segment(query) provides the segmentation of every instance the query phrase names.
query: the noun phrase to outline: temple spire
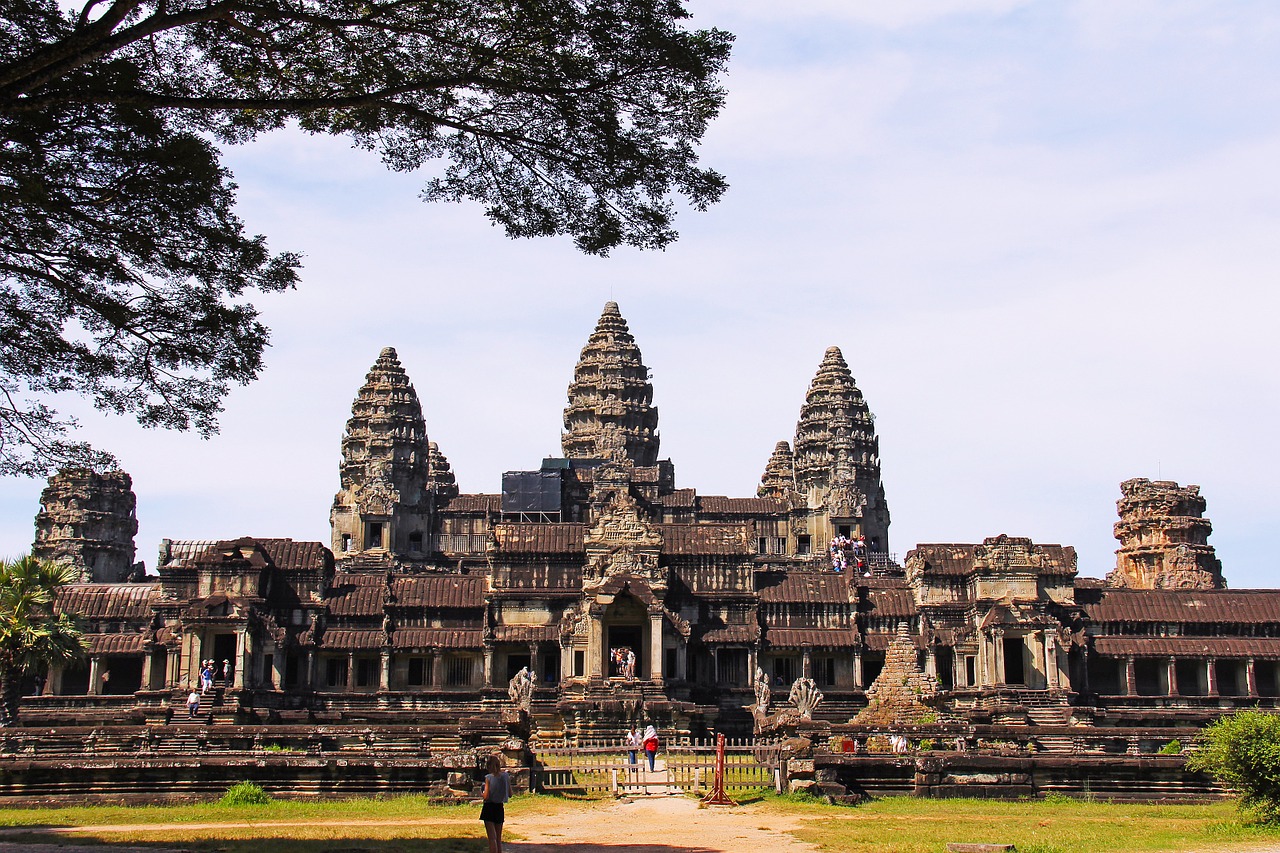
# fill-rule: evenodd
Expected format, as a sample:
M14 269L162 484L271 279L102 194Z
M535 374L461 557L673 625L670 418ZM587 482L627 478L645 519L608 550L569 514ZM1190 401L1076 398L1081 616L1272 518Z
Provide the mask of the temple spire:
M781 441L776 445L763 473L756 495L762 498L772 498L789 502L796 493L794 458L789 442Z
M429 486L430 450L421 406L417 394L392 347L382 349L355 398L342 441L340 485L331 514L333 548L339 559L349 553L372 551L395 555L421 551L429 525L429 502L425 500Z
M594 331L582 351L568 393L568 405L564 412L563 453L568 458L599 458L628 461L637 466L651 466L657 463L659 444L657 429L658 410L652 404L652 386L639 349L615 301L606 304Z
M875 433L874 419L838 347L830 347L826 351L802 407L795 437L795 477L798 490L807 497L812 507L823 506L829 518L855 520L860 531L876 549L886 548L889 517L881 477L878 437Z

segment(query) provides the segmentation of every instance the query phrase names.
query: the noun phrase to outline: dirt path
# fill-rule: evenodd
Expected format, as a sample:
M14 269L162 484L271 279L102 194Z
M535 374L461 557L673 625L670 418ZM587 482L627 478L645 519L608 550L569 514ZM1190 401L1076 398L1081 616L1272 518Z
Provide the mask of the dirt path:
M509 833L521 837L504 845L508 853L617 853L622 850L638 853L737 853L744 850L764 850L770 853L816 853L818 848L795 840L785 832L799 824L799 820L750 806L699 808L697 801L682 797L653 797L607 803L593 809L519 815L508 824ZM30 828L15 827L0 832L0 853L42 853L55 850L60 853L101 852L103 848L75 845L75 835L88 832L100 837L128 833L141 840L149 832L160 832L302 826L312 826L329 821L263 821L253 822L111 825L40 828L39 833L57 837L57 846L3 841L4 834L32 832ZM405 826L476 825L479 821L471 817L382 820L354 820L332 821L347 826ZM112 847L113 853L123 853L124 848ZM149 848L147 853L159 853L156 848Z

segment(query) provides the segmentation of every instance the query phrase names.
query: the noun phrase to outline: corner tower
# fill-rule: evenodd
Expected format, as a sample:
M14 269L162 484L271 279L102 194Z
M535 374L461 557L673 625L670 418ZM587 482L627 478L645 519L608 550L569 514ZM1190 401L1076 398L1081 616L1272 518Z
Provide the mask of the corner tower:
M564 411L563 454L568 458L597 458L629 462L640 468L657 464L659 445L657 429L658 411L652 404L652 386L639 349L616 303L608 302L576 365L574 379L568 389L568 406Z
M827 530L814 530L819 536L844 534L865 536L871 551L888 551L888 530L890 519L881 478L878 438L874 430L874 419L838 347L830 347L826 352L801 409L794 444L794 470L796 486L817 516L826 516Z
M419 399L393 348L384 348L357 393L342 441L341 488L335 497L331 514L332 548L339 561L360 554L375 558L425 557L430 529L432 455ZM437 449L437 467L444 461Z
M142 566L134 563L135 551L134 538L137 532L136 500L130 475L121 471L98 473L83 469L63 469L50 478L40 498L40 510L36 517L36 536L31 555L44 560L68 563L80 570L80 581L114 583L141 574Z
M1108 586L1142 589L1221 589L1226 587L1220 562L1208 540L1213 525L1204 515L1206 502L1196 485L1180 486L1174 481L1151 481L1145 478L1134 478L1121 483L1122 498L1116 504L1121 519L1114 525L1114 534L1122 546L1117 551L1117 567L1106 578Z

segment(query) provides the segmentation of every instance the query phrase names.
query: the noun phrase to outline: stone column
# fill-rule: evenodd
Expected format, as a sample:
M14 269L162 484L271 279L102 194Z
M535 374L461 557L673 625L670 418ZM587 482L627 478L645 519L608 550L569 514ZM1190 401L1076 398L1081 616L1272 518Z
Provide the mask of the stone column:
M748 674L750 683L754 684L755 672L759 665L759 653L756 645L748 646Z
M718 663L719 648L715 646L712 650L712 672L710 680L710 683L715 684L719 684L719 680L720 669Z
M492 643L486 641L483 645L483 686L488 687L493 686L493 669L494 647Z
M183 687L181 672L182 672L181 664L182 656L181 641L178 644L168 647L167 652L168 656L167 667L167 686L172 687Z
M937 670L936 647L930 644L926 649L925 656L925 673L936 680L938 670Z
M1089 670L1089 651L1087 646L1082 646L1080 653L1080 663L1083 688L1083 692L1090 693Z
M197 649L198 639L195 630L189 630L182 635L181 642L181 650L180 679L189 686L199 688L199 676L200 666Z
M355 685L355 677L354 652L348 652L347 659L348 667L346 675L346 683L345 688L347 693L354 693Z
M1045 632L1045 645L1046 679L1048 689L1056 690L1061 688L1061 672L1059 664L1059 640L1057 634Z
M246 683L246 673L249 661L249 637L246 631L236 632L236 652L233 658L235 669L233 675L233 682L231 686L235 689L242 689Z
M1247 695L1251 697L1258 696L1255 659L1249 656L1246 660L1246 673Z
M1169 656L1166 663L1167 668L1168 696L1178 696L1176 656Z
M283 690L285 686L286 675L287 671L287 651L283 648L277 647L272 659L273 669L273 685L276 690Z
M1206 659L1206 673L1207 695L1213 697L1219 696L1216 671L1216 659L1211 657Z
M991 632L993 657L993 664L994 672L988 683L998 685L1004 684L1005 678L1004 643L1004 630L999 628L994 628Z
M863 679L864 676L862 655L860 650L855 650L853 657L853 679L855 689L864 690Z
M539 642L531 642L528 644L530 663L529 668L531 673L536 676L540 671L541 667L539 663ZM539 679L535 678L535 682Z
M1124 661L1125 661L1124 682L1124 694L1128 696L1136 695L1135 659L1133 655L1126 655Z
M384 692L390 690L392 653L390 649L381 649L379 690Z
M664 674L663 645L663 616L660 612L650 614L650 679L658 683L662 682Z
M812 679L812 660L811 649L806 647L802 651L802 677L808 679Z
M304 661L304 671L303 675L306 689L314 691L316 686L316 655L314 649L309 649L305 652Z
M100 695L102 692L101 671L102 658L99 656L94 656L90 658L89 681L89 694L94 695Z
M561 647L560 665L561 669L560 676L562 680L571 678L574 674L573 669L573 664L574 646L570 643L566 644L562 642Z
M682 637L677 637L677 656L676 660L677 666L676 678L685 682L688 678L687 670L688 658L688 649L687 644ZM752 673L754 677L754 669ZM755 653L753 648L753 654Z
M591 678L603 678L603 627L600 620L601 608L594 604L588 608L588 638L586 675Z
M430 654L431 668L431 686L435 688L439 688L443 686L444 677L443 666L444 656L437 650L432 650Z
M157 667L156 664L156 659L163 656L167 658L166 650L163 647L154 648L144 656L144 662L143 685L145 690L150 691L156 691L162 689L164 685L157 685L155 676Z
M60 691L63 668L59 666L50 666L43 685L42 694L46 696L58 695Z

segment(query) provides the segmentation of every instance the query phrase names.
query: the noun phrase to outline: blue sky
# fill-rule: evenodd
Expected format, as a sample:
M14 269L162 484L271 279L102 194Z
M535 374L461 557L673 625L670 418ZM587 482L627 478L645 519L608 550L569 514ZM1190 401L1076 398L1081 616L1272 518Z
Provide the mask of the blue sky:
M751 495L776 440L791 439L802 397L827 345L840 345L877 419L895 552L921 542L974 542L1001 532L1077 546L1082 574L1101 575L1114 565L1112 529L1119 481L1138 475L1201 484L1231 586L1276 586L1268 558L1280 515L1274 424L1279 418L1276 272L1280 263L1280 7L1272 3L962 0L899 2L718 0L691 3L696 23L737 33L728 106L705 140L704 161L728 175L732 189L710 213L681 215L681 240L667 251L584 258L565 239L510 242L472 206L429 206L416 199L425 175L396 175L342 141L281 132L227 152L248 229L307 257L300 289L259 301L274 335L263 378L229 396L221 434L210 442L83 413L86 437L121 457L139 495L139 558L152 564L159 539L254 535L326 540L342 430L357 387L382 346L396 346L423 402L428 427L468 491L498 491L502 471L530 467L557 450L561 412L575 359L606 299L617 299L653 372L664 455L675 460L678 483L706 494ZM41 483L0 480L0 553L28 549Z

